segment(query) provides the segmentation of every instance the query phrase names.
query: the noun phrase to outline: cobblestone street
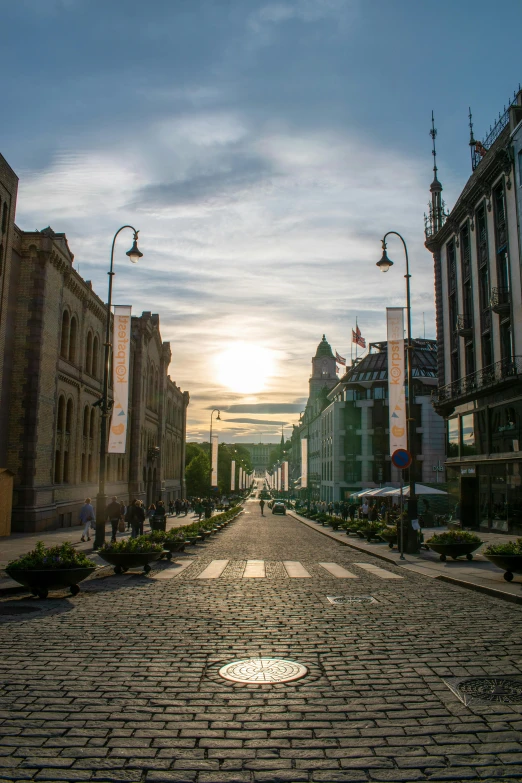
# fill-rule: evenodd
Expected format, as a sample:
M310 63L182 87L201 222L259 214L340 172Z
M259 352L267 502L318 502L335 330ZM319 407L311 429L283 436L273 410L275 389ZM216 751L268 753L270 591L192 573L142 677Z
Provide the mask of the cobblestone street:
M478 703L465 706L449 688L444 678L522 674L520 607L403 570L325 537L290 516L261 516L256 501L245 503L245 513L220 533L169 563L163 562L147 577L136 574L116 576L111 572L86 582L77 598L62 594L45 601L10 596L0 600L2 689L0 721L0 783L5 780L240 783L462 780L475 781L522 780L522 704ZM218 672L227 662L252 657L281 657L308 667L307 676L285 684L244 684L225 681ZM350 606L332 604L327 596L372 596L377 602Z

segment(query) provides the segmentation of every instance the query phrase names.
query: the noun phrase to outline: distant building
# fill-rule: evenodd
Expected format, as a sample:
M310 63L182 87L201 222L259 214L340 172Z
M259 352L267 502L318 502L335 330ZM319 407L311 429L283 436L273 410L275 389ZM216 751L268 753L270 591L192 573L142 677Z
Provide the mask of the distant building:
M98 490L100 410L92 404L101 398L106 309L103 301L94 293L90 282L83 280L73 266L73 257L65 235L48 228L41 231L24 232L15 225L17 177L0 155L0 467L14 472L12 530L27 532L74 525L85 496L95 499ZM135 496L147 503L162 497L167 501L183 495L186 419L189 397L166 375L171 358L170 344L162 342L158 316L147 312L132 318L129 425L126 454L108 456L106 492L126 501Z
M257 475L264 476L266 471L270 464L270 452L274 447L274 443L241 443L240 445L248 450L250 455L254 472Z
M328 392L326 404L320 414L321 500L330 501L342 500L358 489L389 484L399 486L400 472L391 465L389 449L389 426L387 356L387 342L370 344L368 354L350 368L335 386ZM433 409L430 396L436 387L437 347L436 341L415 339L413 343L413 380L414 400L412 414L416 422L415 461L414 465L416 481L431 483L445 480L439 469L445 460L444 421Z
M463 526L522 534L522 311L521 279L522 157L522 91L515 99L482 142L476 142L471 131L472 173L450 214L446 214L441 198L442 187L435 172L429 216L426 221L426 247L434 254L438 356L438 389L435 401L436 409L446 420L448 482Z

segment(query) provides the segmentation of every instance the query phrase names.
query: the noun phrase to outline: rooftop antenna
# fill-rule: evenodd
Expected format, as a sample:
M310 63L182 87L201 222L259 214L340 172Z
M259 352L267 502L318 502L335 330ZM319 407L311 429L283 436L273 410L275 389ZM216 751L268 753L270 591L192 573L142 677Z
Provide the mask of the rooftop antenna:
M429 132L432 139L433 146L432 153L434 160L434 164L433 168L434 172L434 180L437 180L437 171L438 171L436 163L436 149L435 140L437 135L437 131L434 125L434 113L432 109L432 127Z

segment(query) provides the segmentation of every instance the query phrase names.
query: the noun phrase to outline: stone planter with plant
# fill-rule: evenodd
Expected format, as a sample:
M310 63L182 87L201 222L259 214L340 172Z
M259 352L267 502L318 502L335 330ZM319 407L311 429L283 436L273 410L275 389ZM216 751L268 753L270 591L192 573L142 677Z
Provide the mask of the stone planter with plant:
M46 598L50 589L62 589L68 587L72 595L76 595L80 590L78 584L92 574L98 566L83 553L77 550L69 543L65 543L52 547L47 547L40 540L34 549L16 560L10 562L5 570L10 577L29 589L36 596Z
M483 552L484 556L497 567L505 571L503 578L510 583L514 579L514 574L522 574L522 538L519 538L515 541L510 541L503 543L489 545Z
M449 530L433 536L425 542L426 547L432 550L440 555L440 560L444 562L450 556L453 560L464 555L470 562L473 558L472 553L484 543L479 536L469 531L455 530Z

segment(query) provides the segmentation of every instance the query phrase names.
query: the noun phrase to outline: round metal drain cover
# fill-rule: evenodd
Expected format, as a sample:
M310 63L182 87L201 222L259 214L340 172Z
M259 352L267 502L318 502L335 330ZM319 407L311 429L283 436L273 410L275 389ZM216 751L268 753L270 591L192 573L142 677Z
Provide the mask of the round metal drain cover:
M459 690L470 697L487 701L501 703L522 703L522 682L513 679L497 677L490 677L488 678L477 678L469 679L459 683Z
M303 677L309 672L306 667L293 661L275 658L252 658L232 662L222 667L219 671L221 677L228 680L241 683L279 683L293 681Z

